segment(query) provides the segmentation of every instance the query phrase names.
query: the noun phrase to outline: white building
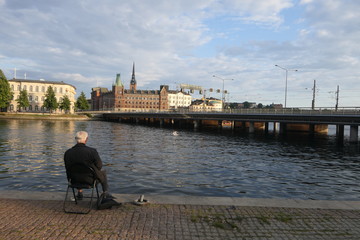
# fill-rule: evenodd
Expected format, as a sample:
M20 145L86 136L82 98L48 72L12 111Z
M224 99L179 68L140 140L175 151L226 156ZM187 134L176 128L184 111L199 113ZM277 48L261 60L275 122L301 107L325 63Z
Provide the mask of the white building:
M76 88L72 85L61 82L38 80L16 79L8 80L11 90L13 93L13 98L10 103L8 111L15 112L19 110L18 104L16 100L19 98L20 92L22 90L27 90L30 106L23 110L27 112L46 112L47 110L43 105L48 87L52 87L54 91L57 102L59 103L66 94L70 100L71 104L70 112L72 113L74 112ZM55 111L60 113L60 110Z
M222 108L223 103L221 100L213 98L209 98L205 99L201 99L195 100L192 104L189 109L192 111L222 111L223 107Z
M190 106L191 104L192 98L190 94L179 91L169 91L168 95L168 99L169 109L186 108Z

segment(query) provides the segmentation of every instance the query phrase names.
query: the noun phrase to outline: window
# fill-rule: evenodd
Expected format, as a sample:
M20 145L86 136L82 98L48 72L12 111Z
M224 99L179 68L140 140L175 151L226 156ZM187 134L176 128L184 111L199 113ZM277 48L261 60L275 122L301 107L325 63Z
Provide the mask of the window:
M36 92L39 92L39 86L36 86L35 89Z
M20 85L18 85L17 88L18 91L22 90L21 89Z
M35 107L35 111L39 111L39 108L37 104Z
M27 86L25 84L23 87L23 90L27 90Z
M63 88L61 86L60 90L60 93L63 93Z
M32 92L33 90L33 86L31 84L29 91Z
M32 111L32 105L30 105L28 109L31 111Z
M14 91L14 85L11 85L11 90Z
M41 101L44 101L44 98L46 97L42 96L41 99Z
M42 92L45 92L45 86L42 86Z
M54 87L54 93L57 93L57 89L58 88Z
M38 100L38 96L35 96L35 100L37 103Z
M29 101L32 101L32 96L30 94L29 98Z

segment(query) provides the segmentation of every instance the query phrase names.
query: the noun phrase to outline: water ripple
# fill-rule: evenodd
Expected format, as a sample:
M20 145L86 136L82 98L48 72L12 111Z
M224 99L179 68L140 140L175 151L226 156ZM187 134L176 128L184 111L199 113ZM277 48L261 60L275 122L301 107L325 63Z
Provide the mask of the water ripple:
M81 129L90 133L89 145L98 149L108 173L111 190L117 193L195 195L280 198L351 200L358 200L360 196L359 176L359 147L351 145L339 148L332 136L312 139L303 136L296 138L285 139L275 135L251 134L211 131L197 132L177 129L178 135L172 135L173 129L149 127L105 122L96 122L0 120L0 189L32 190L37 191L65 191L66 180L63 162L63 155L66 150L74 145L74 134Z

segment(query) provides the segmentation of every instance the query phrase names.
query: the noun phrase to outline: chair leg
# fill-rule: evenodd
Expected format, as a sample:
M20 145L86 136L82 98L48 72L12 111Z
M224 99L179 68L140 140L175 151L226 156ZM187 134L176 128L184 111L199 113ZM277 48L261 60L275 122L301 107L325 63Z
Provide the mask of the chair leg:
M64 202L63 207L64 212L69 213L81 214L85 214L89 213L92 209L93 205L93 201L95 196L94 192L96 188L97 209L98 209L100 196L99 194L98 185L97 187L98 183L96 182L95 181L93 187L92 185L90 200L87 211L83 212L79 211L70 211L66 210L66 203L69 193L69 188L72 188L72 191L75 201L76 206L78 203L75 192L75 188L69 185L68 186ZM90 197L85 197L88 198Z
M64 212L68 212L66 210L66 202L68 195L69 190L69 186L68 185L65 197L63 204L63 208Z
M75 189L72 187L73 196L75 201L75 204L78 204L76 196Z
M97 208L98 209L101 203L98 201L100 201L100 197L98 188L98 184L96 181L95 185L97 197L96 201L97 200L96 204L97 203L96 209Z

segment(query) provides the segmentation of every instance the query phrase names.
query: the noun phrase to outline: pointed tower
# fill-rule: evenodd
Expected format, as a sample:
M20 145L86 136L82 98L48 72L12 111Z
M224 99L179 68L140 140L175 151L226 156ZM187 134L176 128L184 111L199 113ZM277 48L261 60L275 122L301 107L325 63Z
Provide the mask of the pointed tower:
M136 91L137 85L135 77L135 63L133 63L132 77L130 83L130 90Z
M120 74L119 72L116 76L115 86L119 87L123 87L123 85L121 81Z
M119 72L116 76L116 80L114 84L113 85L112 90L113 88L114 99L116 99L118 95L119 95L123 94L124 88L124 86L122 82L121 81L120 74Z

